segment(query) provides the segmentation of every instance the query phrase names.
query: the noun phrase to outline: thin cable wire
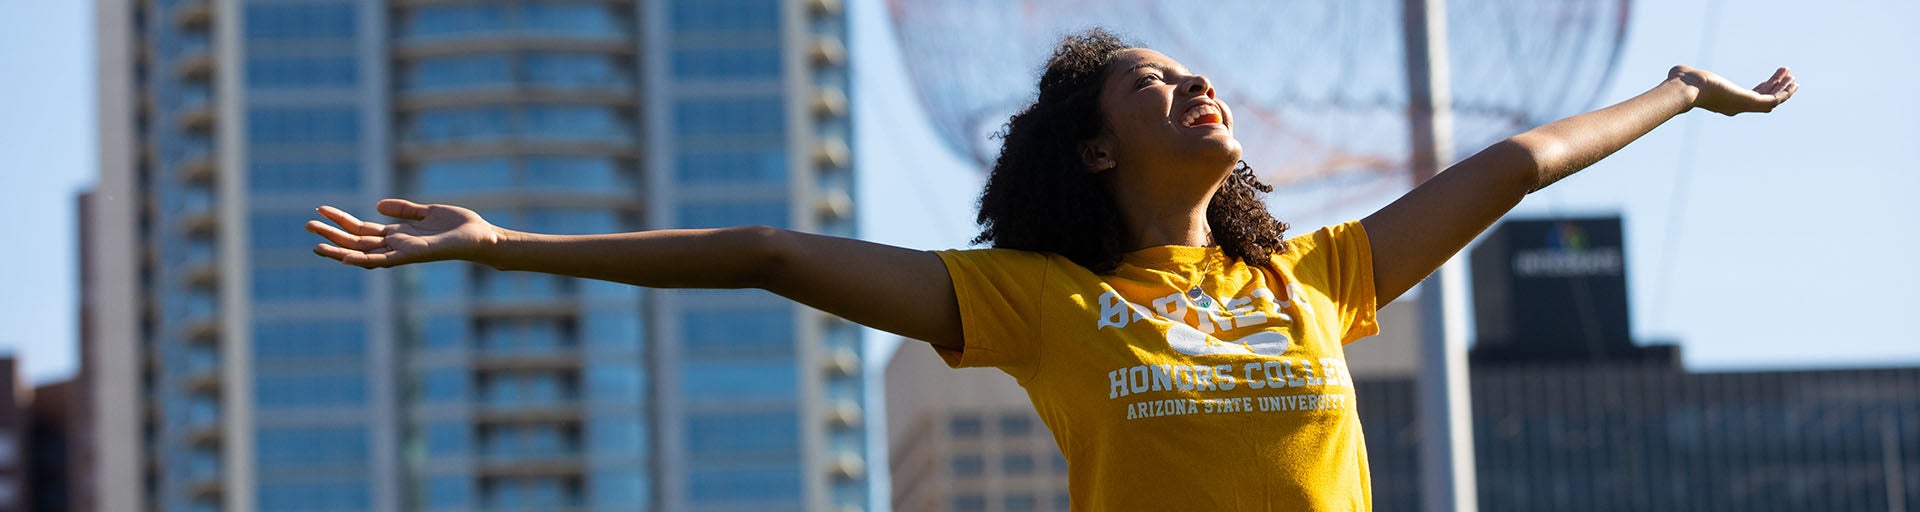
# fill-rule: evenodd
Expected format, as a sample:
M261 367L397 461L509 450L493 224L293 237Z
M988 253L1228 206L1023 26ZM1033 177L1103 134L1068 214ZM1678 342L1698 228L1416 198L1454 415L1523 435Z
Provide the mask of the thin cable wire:
M1677 156L1674 190L1670 204L1665 241L1659 275L1653 300L1653 309L1649 324L1662 329L1672 328L1666 322L1670 317L1667 313L1667 306L1674 286L1672 276L1678 264L1678 256L1687 199L1688 178L1697 161L1699 123L1695 120L1688 120L1683 131L1682 145ZM1710 69L1713 46L1716 42L1721 0L1711 0L1708 5L1697 62L1699 66Z

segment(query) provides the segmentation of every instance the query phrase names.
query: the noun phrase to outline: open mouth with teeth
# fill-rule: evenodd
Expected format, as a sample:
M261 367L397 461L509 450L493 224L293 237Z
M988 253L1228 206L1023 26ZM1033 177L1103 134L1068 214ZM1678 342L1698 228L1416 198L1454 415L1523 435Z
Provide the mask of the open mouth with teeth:
M1182 117L1181 121L1184 126L1193 127L1211 124L1224 124L1223 118L1219 109L1213 105L1204 103L1190 108Z

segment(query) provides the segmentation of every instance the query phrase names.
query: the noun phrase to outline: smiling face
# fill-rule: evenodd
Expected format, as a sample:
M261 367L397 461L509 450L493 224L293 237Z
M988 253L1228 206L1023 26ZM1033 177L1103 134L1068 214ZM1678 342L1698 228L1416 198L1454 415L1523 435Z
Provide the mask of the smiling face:
M1152 50L1137 48L1122 51L1114 56L1103 83L1099 103L1108 129L1089 143L1089 163L1094 170L1121 169L1167 169L1181 175L1204 174L1209 184L1218 184L1240 159L1242 148L1232 132L1233 116L1226 103L1218 99L1210 82L1168 57ZM1103 152L1107 159L1096 158Z

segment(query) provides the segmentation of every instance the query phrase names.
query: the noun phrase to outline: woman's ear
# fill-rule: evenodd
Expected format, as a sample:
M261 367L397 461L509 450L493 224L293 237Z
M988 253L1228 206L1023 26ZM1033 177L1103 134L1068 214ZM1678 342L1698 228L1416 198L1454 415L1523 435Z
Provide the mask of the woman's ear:
M1085 141L1079 144L1080 157L1088 173L1097 173L1113 169L1117 165L1108 149L1108 142L1102 138Z

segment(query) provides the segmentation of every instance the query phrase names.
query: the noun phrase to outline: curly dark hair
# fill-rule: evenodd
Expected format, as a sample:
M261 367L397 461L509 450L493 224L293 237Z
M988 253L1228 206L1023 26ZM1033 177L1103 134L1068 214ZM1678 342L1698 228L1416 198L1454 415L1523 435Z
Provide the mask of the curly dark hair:
M991 243L993 247L1056 253L1102 275L1116 268L1126 250L1120 208L1097 173L1088 172L1078 147L1105 129L1105 120L1098 101L1106 73L1118 52L1137 47L1106 30L1097 28L1065 37L1049 59L1038 85L1037 101L1011 118L999 135L1004 142L981 195L976 222L982 227L975 244ZM1231 257L1262 264L1285 249L1283 236L1288 226L1270 216L1260 196L1273 188L1257 180L1249 166L1242 160L1211 200L1205 213L1215 241Z

